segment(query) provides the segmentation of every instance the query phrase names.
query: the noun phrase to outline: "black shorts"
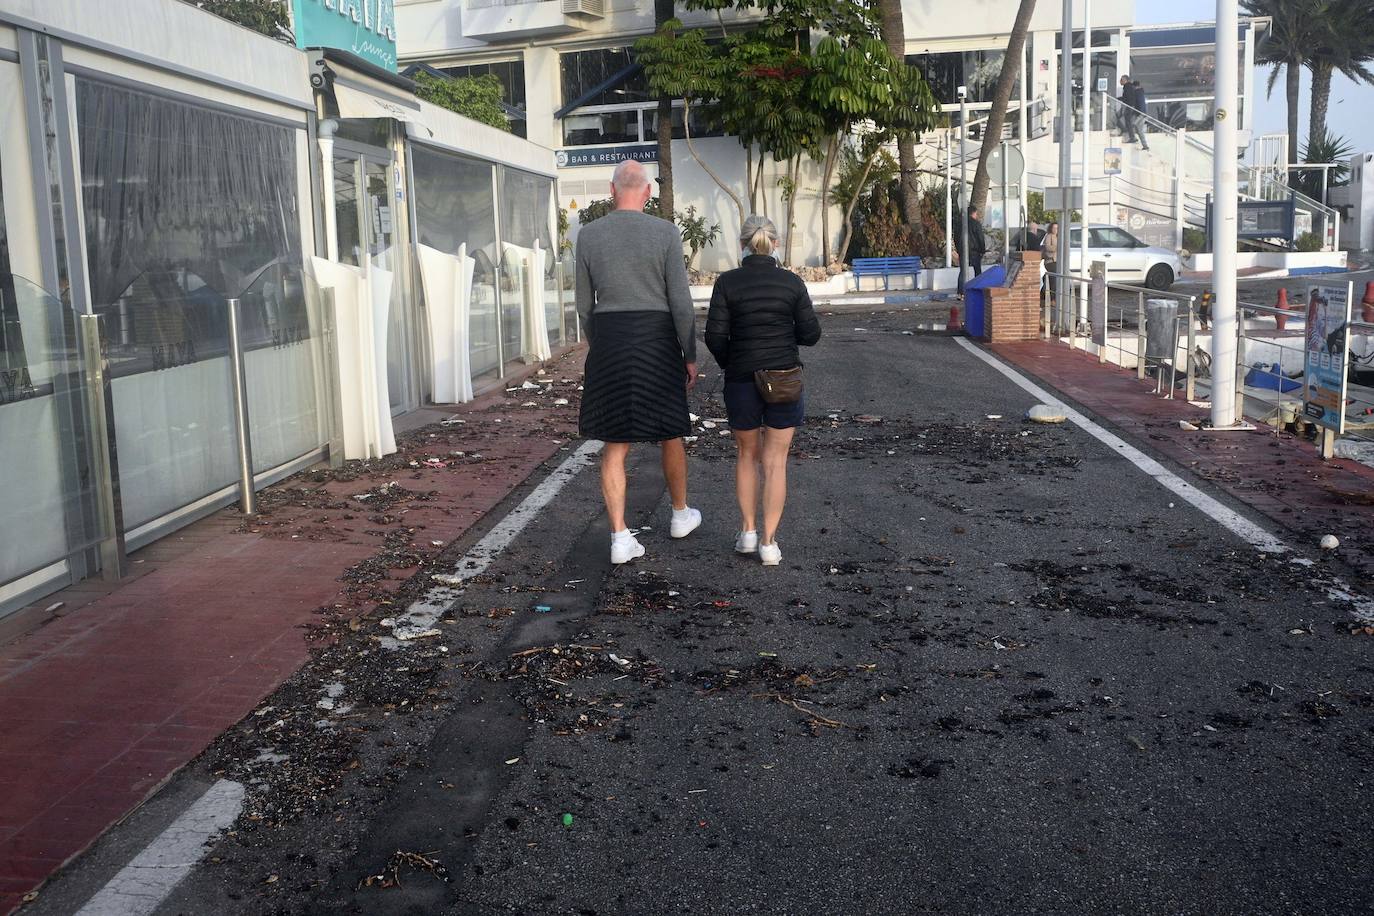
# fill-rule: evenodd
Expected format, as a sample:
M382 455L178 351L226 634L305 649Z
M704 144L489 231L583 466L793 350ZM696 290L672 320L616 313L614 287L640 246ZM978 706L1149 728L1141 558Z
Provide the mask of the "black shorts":
M769 404L762 399L753 380L743 381L727 381L724 386L724 399L730 427L735 430L745 431L758 429L761 425L776 429L796 428L802 425L805 417L805 394L796 402L788 404Z

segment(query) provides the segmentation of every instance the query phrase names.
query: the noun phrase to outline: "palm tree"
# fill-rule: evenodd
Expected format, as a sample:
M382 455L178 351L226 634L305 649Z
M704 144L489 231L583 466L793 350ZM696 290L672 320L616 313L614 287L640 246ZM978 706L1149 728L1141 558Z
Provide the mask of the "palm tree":
M1007 47L992 99L991 107L985 128L970 201L973 207L981 208L984 204L989 186L988 161L993 150L998 147L1011 92L1020 75L1028 27L1034 11L1036 0L1020 0L1018 12L1013 24Z
M902 212L912 231L913 241L922 226L921 211L921 199L915 153L914 138L909 132L898 137L899 169ZM881 36L889 51L898 61L904 61L906 57L904 24L901 0L875 0L879 14Z
M1306 63L1312 72L1312 88L1308 140L1325 138L1327 132L1326 122L1333 73L1337 70L1355 82L1374 83L1374 73L1368 65L1374 62L1374 5L1367 0L1325 0L1322 5L1321 34L1310 50Z
M1322 30L1322 9L1326 4L1325 0L1243 0L1242 7L1247 15L1272 19L1270 31L1256 49L1256 62L1274 66L1268 77L1267 92L1271 95L1281 69L1284 73L1287 110L1287 163L1298 162L1300 87L1301 71Z

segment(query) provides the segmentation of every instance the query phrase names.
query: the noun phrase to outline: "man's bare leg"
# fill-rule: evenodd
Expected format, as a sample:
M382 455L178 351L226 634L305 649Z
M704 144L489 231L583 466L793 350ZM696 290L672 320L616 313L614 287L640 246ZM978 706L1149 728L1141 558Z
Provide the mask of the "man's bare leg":
M603 450L601 465L601 484L609 522L612 534L626 530L625 518L627 485L625 465L630 443L606 443Z
M673 510L681 510L687 508L687 461L684 441L680 438L664 440L661 444L663 473L666 479Z

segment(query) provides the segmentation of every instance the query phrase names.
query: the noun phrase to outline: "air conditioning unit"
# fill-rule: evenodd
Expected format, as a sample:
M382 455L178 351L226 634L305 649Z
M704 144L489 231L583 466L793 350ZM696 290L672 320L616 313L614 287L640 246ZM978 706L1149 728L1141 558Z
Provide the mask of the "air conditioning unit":
M563 14L568 15L586 16L596 18L604 18L605 8L604 0L561 0L561 10Z

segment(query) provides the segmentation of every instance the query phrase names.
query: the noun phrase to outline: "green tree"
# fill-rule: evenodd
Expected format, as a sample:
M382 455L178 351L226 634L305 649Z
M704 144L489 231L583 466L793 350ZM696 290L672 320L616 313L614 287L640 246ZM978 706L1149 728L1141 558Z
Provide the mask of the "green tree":
M900 168L899 198L906 221L915 231L922 221L921 211L922 203L915 153L915 136L909 132L898 135L898 161ZM905 60L905 36L902 0L875 0L879 15L881 35L890 53L899 60Z
M665 209L671 213L674 209L674 182L672 152L673 131L672 124L673 96L659 93L656 111L659 195ZM660 29L674 18L674 0L654 0L655 28Z
M843 211L843 234L835 259L844 263L854 236L854 217L856 209L878 183L888 187L897 182L900 172L899 162L884 148L877 134L863 135L858 143L848 143L844 146L832 195L835 202Z
M1326 136L1328 111L1332 77L1335 72L1340 72L1355 82L1374 83L1374 74L1369 65L1374 62L1374 4L1367 0L1321 0L1320 5L1320 37L1310 49L1307 64L1312 73L1312 83L1308 137L1320 139Z
M1348 184L1350 171L1347 162L1355 150L1344 138L1324 133L1314 138L1310 137L1302 152L1302 162L1314 164L1332 164L1337 167L1327 170L1325 182L1319 170L1299 170L1296 186L1303 193L1325 204L1322 193L1323 188L1339 187Z
M1281 70L1284 74L1287 118L1287 162L1298 162L1300 87L1301 72L1321 30L1321 0L1242 0L1241 7L1248 16L1269 17L1272 21L1269 33L1256 49L1256 62L1272 65L1267 84L1267 92L1271 95Z
M493 74L455 78L438 76L419 70L413 77L416 87L415 95L423 100L455 112L471 119L505 131L510 131L509 121L502 106L503 90L499 79Z
M274 38L291 27L287 0L193 0L194 6Z
M1034 11L1036 0L1020 0L1018 12L1015 18L992 99L991 107L985 127L970 200L972 206L982 208L985 202L989 185L988 162L991 154L999 145L1002 135L1002 129L1012 90L1020 75L1027 32Z

